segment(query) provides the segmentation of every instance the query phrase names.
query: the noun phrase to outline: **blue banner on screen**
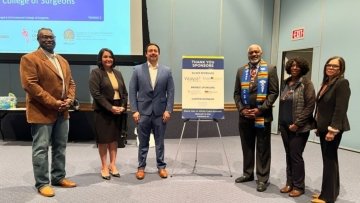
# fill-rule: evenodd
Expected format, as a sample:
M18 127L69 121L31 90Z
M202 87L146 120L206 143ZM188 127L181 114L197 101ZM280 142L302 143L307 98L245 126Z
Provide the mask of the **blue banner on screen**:
M98 54L99 50L104 47L112 49L115 55L132 55L132 46L131 23L130 0L28 0L1 0L0 3L0 53L27 53L36 50L39 45L37 39L37 33L40 28L50 28L56 36L56 43L55 52L60 54L93 55ZM143 39L133 39L137 41Z
M184 56L182 63L183 68L182 71L182 119L202 120L224 119L224 57L220 56Z
M190 58L192 59L184 59L182 65L184 70L185 69L223 69L224 67L224 60L222 59L212 59L214 58L208 59L199 58L201 59Z
M39 20L62 21L104 21L104 0L90 0L92 1L84 0L3 0L0 2L1 6L0 20Z

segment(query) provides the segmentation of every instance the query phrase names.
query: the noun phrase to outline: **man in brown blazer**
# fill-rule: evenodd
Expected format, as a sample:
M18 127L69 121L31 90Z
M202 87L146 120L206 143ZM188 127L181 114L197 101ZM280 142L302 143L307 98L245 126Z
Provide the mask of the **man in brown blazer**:
M20 63L20 74L22 86L26 92L26 110L27 122L31 124L31 132L33 140L32 149L32 157L33 169L35 180L35 186L41 195L51 197L55 195L53 188L50 185L50 179L52 185L64 187L75 187L76 183L65 178L65 154L69 128L69 116L68 109L75 97L75 85L68 62L64 58L59 55L54 53L55 44L55 37L51 29L47 28L40 28L36 37L39 43L39 49L22 57ZM51 155L52 160L51 167L51 177L49 178L48 150L50 145L52 146Z

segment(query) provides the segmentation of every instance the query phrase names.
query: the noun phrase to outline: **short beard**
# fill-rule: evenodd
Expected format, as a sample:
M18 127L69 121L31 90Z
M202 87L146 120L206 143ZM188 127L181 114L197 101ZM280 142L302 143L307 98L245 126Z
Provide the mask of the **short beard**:
M251 64L255 64L254 65L259 63L261 59L257 59L255 60L251 59L249 60Z
M40 46L40 47L50 53L54 53L54 49L56 44L54 41L54 43L51 47L47 46Z

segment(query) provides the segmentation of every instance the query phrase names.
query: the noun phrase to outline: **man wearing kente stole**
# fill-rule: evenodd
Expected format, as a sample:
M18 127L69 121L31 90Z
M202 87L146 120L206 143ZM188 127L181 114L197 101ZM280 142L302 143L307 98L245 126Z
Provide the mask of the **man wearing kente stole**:
M248 54L249 63L238 69L236 77L234 93L234 98L239 114L239 130L242 147L243 157L243 175L235 180L236 184L254 180L254 166L256 161L257 191L262 192L267 189L270 172L271 154L271 121L273 120L272 113L272 107L278 96L279 88L277 72L276 67L268 64L262 59L262 49L258 44L249 45Z

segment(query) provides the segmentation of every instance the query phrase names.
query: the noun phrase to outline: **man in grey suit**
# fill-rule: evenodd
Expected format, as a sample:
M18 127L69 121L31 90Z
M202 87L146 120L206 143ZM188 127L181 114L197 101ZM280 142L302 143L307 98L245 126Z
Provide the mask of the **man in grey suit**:
M146 63L134 67L134 71L129 86L129 95L131 110L133 113L133 119L137 125L137 129L139 141L138 160L138 170L135 177L140 180L145 177L146 160L149 147L149 143L150 133L153 131L155 142L157 166L160 178L167 178L166 164L164 161L164 137L166 125L170 118L173 110L174 100L174 83L170 68L166 66L158 64L160 49L158 45L153 43L151 43L146 46L145 54L147 59Z
M267 189L270 172L271 152L271 139L270 141L272 114L272 107L278 96L279 89L278 78L275 66L268 65L262 58L262 50L260 46L255 44L249 46L248 51L248 55L249 63L244 66L239 68L236 77L234 93L234 98L239 114L239 130L243 154L243 175L235 180L236 183L241 183L254 180L254 174L255 152L256 154L256 165L257 187L257 191L262 192Z

